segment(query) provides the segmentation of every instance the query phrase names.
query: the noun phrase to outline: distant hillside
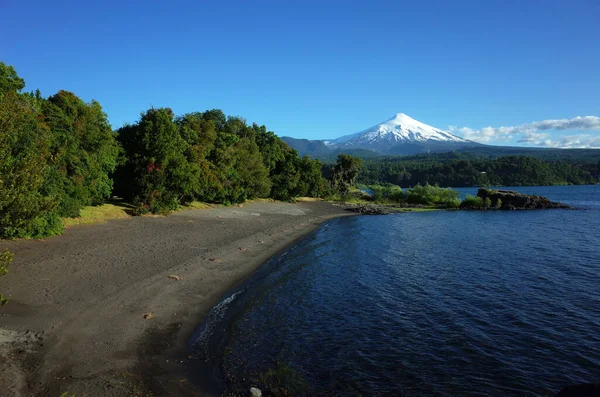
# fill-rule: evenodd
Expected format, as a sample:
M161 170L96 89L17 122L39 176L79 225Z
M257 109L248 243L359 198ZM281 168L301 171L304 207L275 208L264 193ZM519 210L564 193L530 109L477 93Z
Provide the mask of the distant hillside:
M406 187L427 183L453 187L470 186L503 186L594 184L600 183L600 150L594 151L580 151L578 160L568 158L560 160L518 155L504 156L474 154L461 152L450 152L427 155L380 157L363 161L363 169L359 176L359 183L374 184L390 183ZM546 153L534 150L533 154L542 155L561 153L571 154L569 150L558 152L554 150ZM324 175L328 175L333 163L327 163L324 167Z
M584 161L596 161L600 159L600 149L569 149L547 148L513 147L509 146L483 146L464 148L455 151L458 153L465 153L480 157L495 158L506 156L525 156L548 160L561 160Z
M288 144L289 146L298 151L299 156L303 156L307 155L315 158L328 157L331 153L331 149L325 145L324 141L320 140L298 139L290 137L281 137L281 140Z
M345 150L335 149L327 146L324 141L318 140L298 139L290 137L281 137L281 140L297 151L300 156L309 156L312 158L321 160L325 162L331 161L335 161L338 155L342 153L351 155L362 158L373 158L378 157L381 155L370 150L360 149L351 149Z

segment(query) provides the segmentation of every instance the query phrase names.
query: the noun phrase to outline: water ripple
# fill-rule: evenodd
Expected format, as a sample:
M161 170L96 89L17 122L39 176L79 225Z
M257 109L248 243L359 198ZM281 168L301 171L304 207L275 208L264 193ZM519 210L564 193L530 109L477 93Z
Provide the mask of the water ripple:
M585 187L542 189L553 200L582 203L586 211L494 212L444 212L337 219L318 231L273 265L273 271L236 298L238 311L231 326L233 332L223 360L224 372L234 374L229 380L232 389L253 379L283 361L307 381L309 395L370 396L550 396L567 384L600 381L600 203L600 187Z

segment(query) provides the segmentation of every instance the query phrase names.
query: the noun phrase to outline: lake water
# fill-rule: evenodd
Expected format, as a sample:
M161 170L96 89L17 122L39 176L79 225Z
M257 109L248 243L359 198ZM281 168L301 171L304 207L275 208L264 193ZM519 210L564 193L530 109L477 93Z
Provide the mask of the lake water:
M574 210L518 211L448 211L340 218L326 224L281 256L273 259L237 293L214 309L209 322L196 334L196 362L208 363L227 388L244 387L250 383L272 382L275 375L286 378L295 390L307 395L374 396L552 396L565 385L600 381L600 186L573 186L569 187L516 187L520 192L537 194L578 207ZM463 195L477 190L459 189Z

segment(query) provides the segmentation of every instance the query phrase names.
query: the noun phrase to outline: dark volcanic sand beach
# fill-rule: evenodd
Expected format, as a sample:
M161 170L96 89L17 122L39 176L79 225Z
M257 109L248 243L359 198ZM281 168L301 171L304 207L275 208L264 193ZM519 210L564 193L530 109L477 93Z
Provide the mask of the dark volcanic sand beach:
M1 241L0 249L7 248L16 254L7 276L0 278L0 292L13 296L9 304L0 309L0 396L59 396L64 392L81 396L179 395L208 395L195 389L184 372L186 341L212 307L228 291L238 285L270 257L313 230L326 219L349 214L340 207L324 202L292 203L251 203L241 207L222 207L206 210L189 210L166 217L139 217L96 225L69 228L62 236L41 240ZM180 280L170 279L170 275L180 276ZM152 318L144 319L146 313L152 313Z

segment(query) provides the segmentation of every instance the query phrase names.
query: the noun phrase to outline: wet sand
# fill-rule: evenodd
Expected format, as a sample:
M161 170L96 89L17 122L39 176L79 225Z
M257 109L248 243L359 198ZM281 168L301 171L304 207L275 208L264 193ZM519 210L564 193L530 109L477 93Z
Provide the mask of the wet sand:
M340 207L324 202L297 203L253 203L238 207L221 207L205 210L189 210L166 217L138 217L95 225L72 227L64 235L44 240L0 241L0 249L7 248L16 254L8 274L0 279L0 292L13 296L11 302L0 310L0 396L58 396L66 392L80 396L212 395L210 391L200 392L189 380L185 372L186 342L211 309L228 291L239 285L267 260L316 228L327 219L350 214Z

